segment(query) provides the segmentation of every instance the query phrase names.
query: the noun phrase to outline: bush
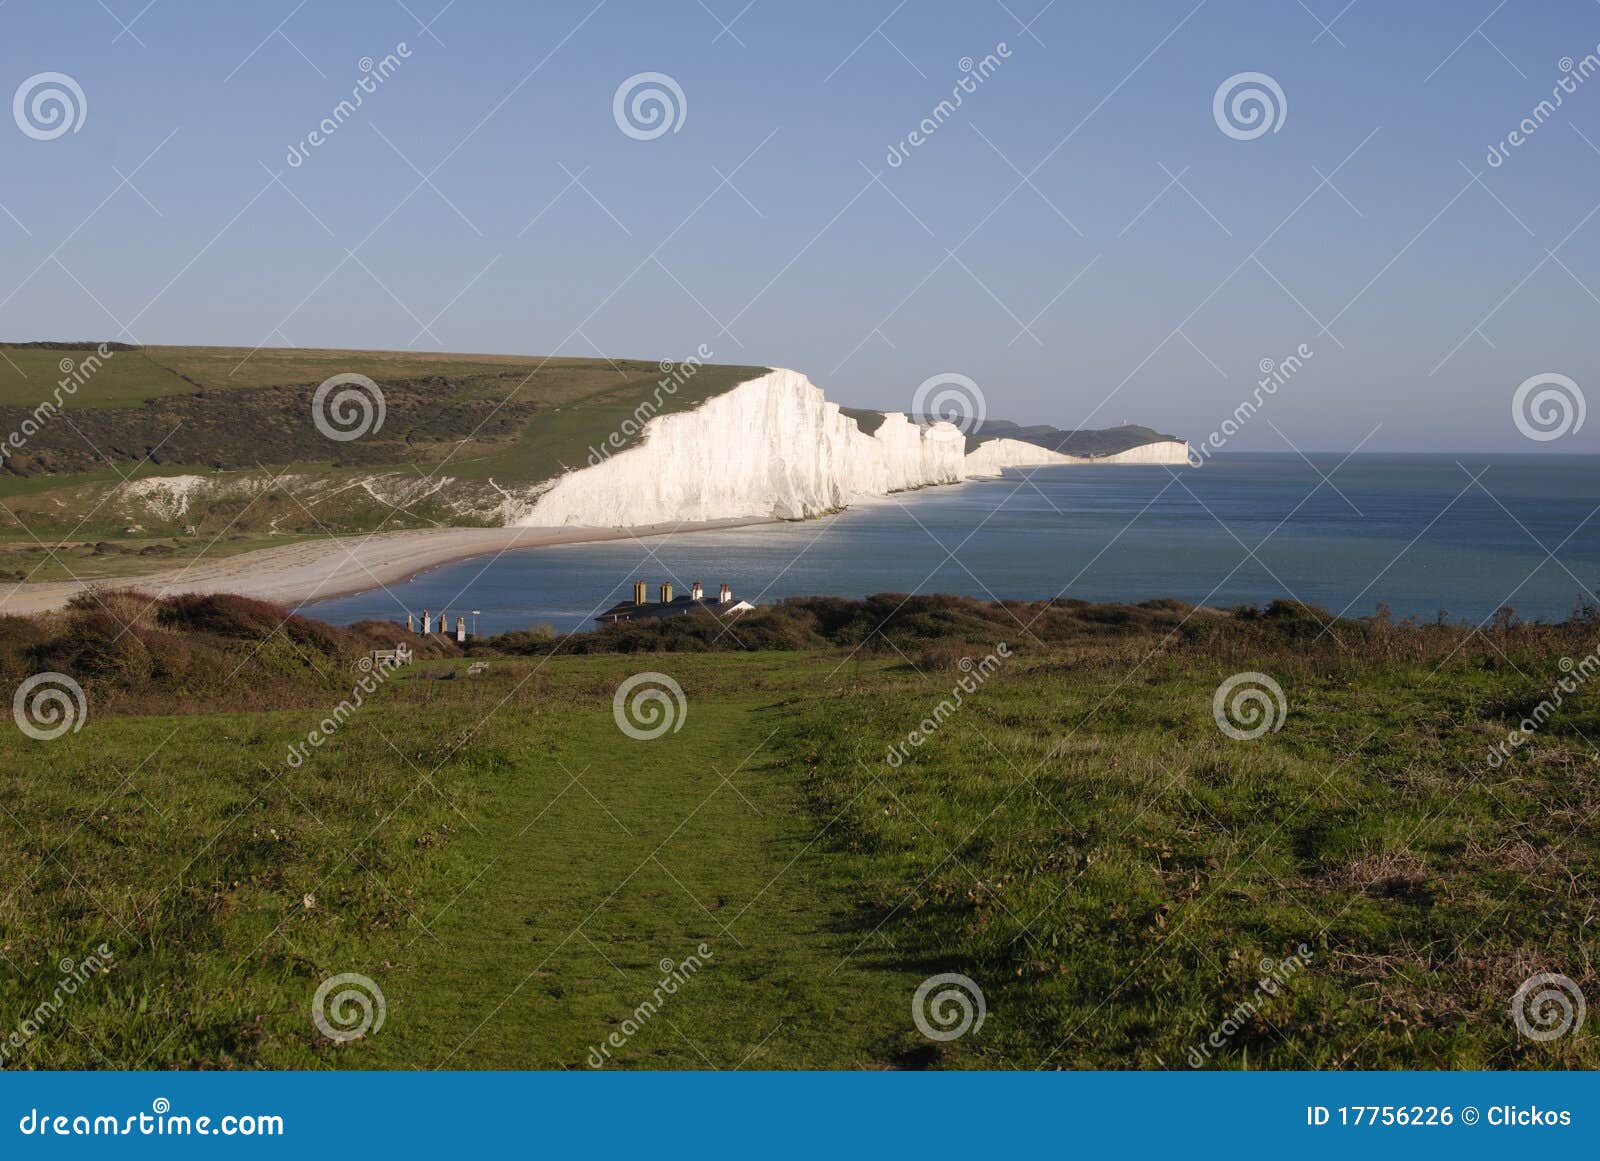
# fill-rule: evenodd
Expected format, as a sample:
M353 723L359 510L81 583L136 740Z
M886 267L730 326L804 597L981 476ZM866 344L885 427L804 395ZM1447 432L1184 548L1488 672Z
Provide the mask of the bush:
M1079 600L989 602L958 595L881 593L860 600L837 597L790 598L725 620L706 609L659 621L623 622L551 640L523 630L481 640L474 650L536 655L554 652L605 653L801 650L828 648L858 649L870 654L898 649L909 653L931 642L981 642L984 654L998 643L1059 642L1112 634L1135 636L1155 630L1172 630L1226 615L1217 610L1200 610L1176 600L1158 600L1137 605L1093 604Z
M164 627L194 632L204 632L226 637L259 639L272 633L289 618L287 612L279 606L260 600L228 594L183 594L161 600L157 621Z
M352 663L372 649L391 649L403 641L418 657L457 655L454 643L409 634L388 622L368 622L346 629L293 614L270 602L227 594L186 594L158 599L145 591L96 588L74 595L63 612L39 617L0 616L0 673L11 687L33 673L52 671L65 673L81 684L100 712L189 712L286 707L324 702L330 693L348 691Z
M67 673L84 683L94 682L125 687L139 687L148 679L151 669L149 653L133 627L108 610L73 610L66 620L64 630L37 647L34 652L37 670Z

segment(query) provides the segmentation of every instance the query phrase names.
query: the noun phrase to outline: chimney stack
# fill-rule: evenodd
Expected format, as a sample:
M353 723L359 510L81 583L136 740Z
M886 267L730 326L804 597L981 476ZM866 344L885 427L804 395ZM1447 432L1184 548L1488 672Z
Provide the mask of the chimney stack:
M732 599L731 589L730 585L726 583L721 583L719 593L719 603L729 603Z
M634 604L641 606L646 603L647 586L645 582L641 580L635 582L634 591Z
M672 602L672 586L670 582L662 582L660 585L660 603L664 605Z
M700 581L693 582L691 595L694 600L698 601L703 599L703 589Z

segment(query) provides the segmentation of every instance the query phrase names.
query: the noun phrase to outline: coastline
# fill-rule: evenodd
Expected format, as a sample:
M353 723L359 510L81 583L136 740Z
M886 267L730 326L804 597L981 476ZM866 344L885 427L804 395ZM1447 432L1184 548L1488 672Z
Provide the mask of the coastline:
M1067 456L1025 441L996 438L967 453L960 429L945 421L913 422L900 412L885 412L870 434L799 371L770 369L686 410L648 418L645 440L584 469L569 470L525 496L505 492L495 515L511 523L490 527L438 527L302 540L209 560L204 557L126 575L0 584L0 614L47 614L92 589L145 591L155 595L232 593L293 608L385 587L446 564L508 550L666 535L679 530L717 530L745 525L813 519L878 497L1002 476L1009 470L1067 464L1186 463L1187 445L1172 440L1098 458ZM159 510L152 495L139 494L165 523L188 511L190 488L204 482L201 476L151 477L167 490L168 510Z
M60 610L73 597L92 588L139 591L157 595L230 593L267 601L293 609L305 604L358 594L402 582L444 564L517 549L655 537L686 531L703 531L788 522L796 518L767 515L605 527L571 525L426 528L303 540L213 560L198 558L184 566L125 576L73 580L0 584L0 615L35 615ZM887 501L891 495L934 487L959 487L972 481L1000 477L1010 468L1056 466L1048 462L1009 462L986 471L978 465L961 479L890 490L887 495L854 494L844 508ZM829 513L820 512L797 519L816 520ZM1064 460L1075 467L1091 461Z
M55 611L76 595L91 588L134 589L156 595L231 593L293 607L305 603L358 593L404 581L424 571L459 560L524 548L659 536L681 531L710 530L776 522L770 518L751 517L619 528L538 527L446 528L409 530L302 541L211 561L197 560L186 567L118 578L14 584L0 588L0 614L26 615Z

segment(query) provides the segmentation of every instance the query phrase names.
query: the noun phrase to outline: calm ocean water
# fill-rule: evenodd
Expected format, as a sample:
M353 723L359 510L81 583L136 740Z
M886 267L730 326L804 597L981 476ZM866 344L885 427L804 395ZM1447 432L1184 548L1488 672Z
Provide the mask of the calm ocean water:
M1397 616L1446 614L1476 622L1509 603L1525 618L1562 619L1580 596L1600 587L1600 457L1360 455L1342 464L1337 456L1233 455L1198 468L1058 467L1011 473L1004 479L902 494L819 520L626 541L525 550L449 564L380 591L305 605L304 612L336 622L403 617L405 610L479 610L478 627L485 634L543 623L563 631L586 624L595 612L631 594L633 580L672 581L679 594L698 579L711 591L726 580L738 596L758 603L792 595L955 592L980 597L1039 599L1060 595L1093 600L1136 601L1166 596L1221 606L1295 597L1341 614L1368 615L1385 601Z

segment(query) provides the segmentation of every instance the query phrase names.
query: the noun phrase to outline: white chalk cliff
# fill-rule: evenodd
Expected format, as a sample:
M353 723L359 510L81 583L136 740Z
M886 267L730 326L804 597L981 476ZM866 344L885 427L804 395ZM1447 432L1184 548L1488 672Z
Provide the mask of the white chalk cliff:
M1189 446L1186 441L1172 440L1163 440L1102 456L1081 459L1077 462L1096 464L1136 464L1177 465L1189 463Z
M1114 453L1095 456L1080 456L1061 453L1024 441L996 438L985 442L965 457L965 471L970 478L999 477L1005 468L1057 465L1116 465L1120 464L1179 465L1188 463L1189 448L1185 441L1163 440Z
M636 526L750 517L798 520L845 507L851 500L931 485L958 483L964 478L964 435L951 423L920 425L895 412L869 436L802 374L788 370L775 370L705 401L694 409L656 417L645 426L643 442L593 466L561 476L511 523L527 526Z
M970 478L1001 477L1005 468L1043 466L1057 464L1070 464L1084 462L1079 458L1053 451L1025 441L1002 438L987 440L965 456L965 474Z
M1000 473L1003 468L1065 463L1184 463L1188 445L1173 441L1094 459L1064 455L1017 440L989 440L968 456L962 431L948 422L920 424L890 412L870 435L802 374L779 368L705 401L693 409L656 417L645 426L642 442L587 468L568 472L534 494L507 507L507 523L520 526L633 527L738 518L801 519L837 510L858 499Z

